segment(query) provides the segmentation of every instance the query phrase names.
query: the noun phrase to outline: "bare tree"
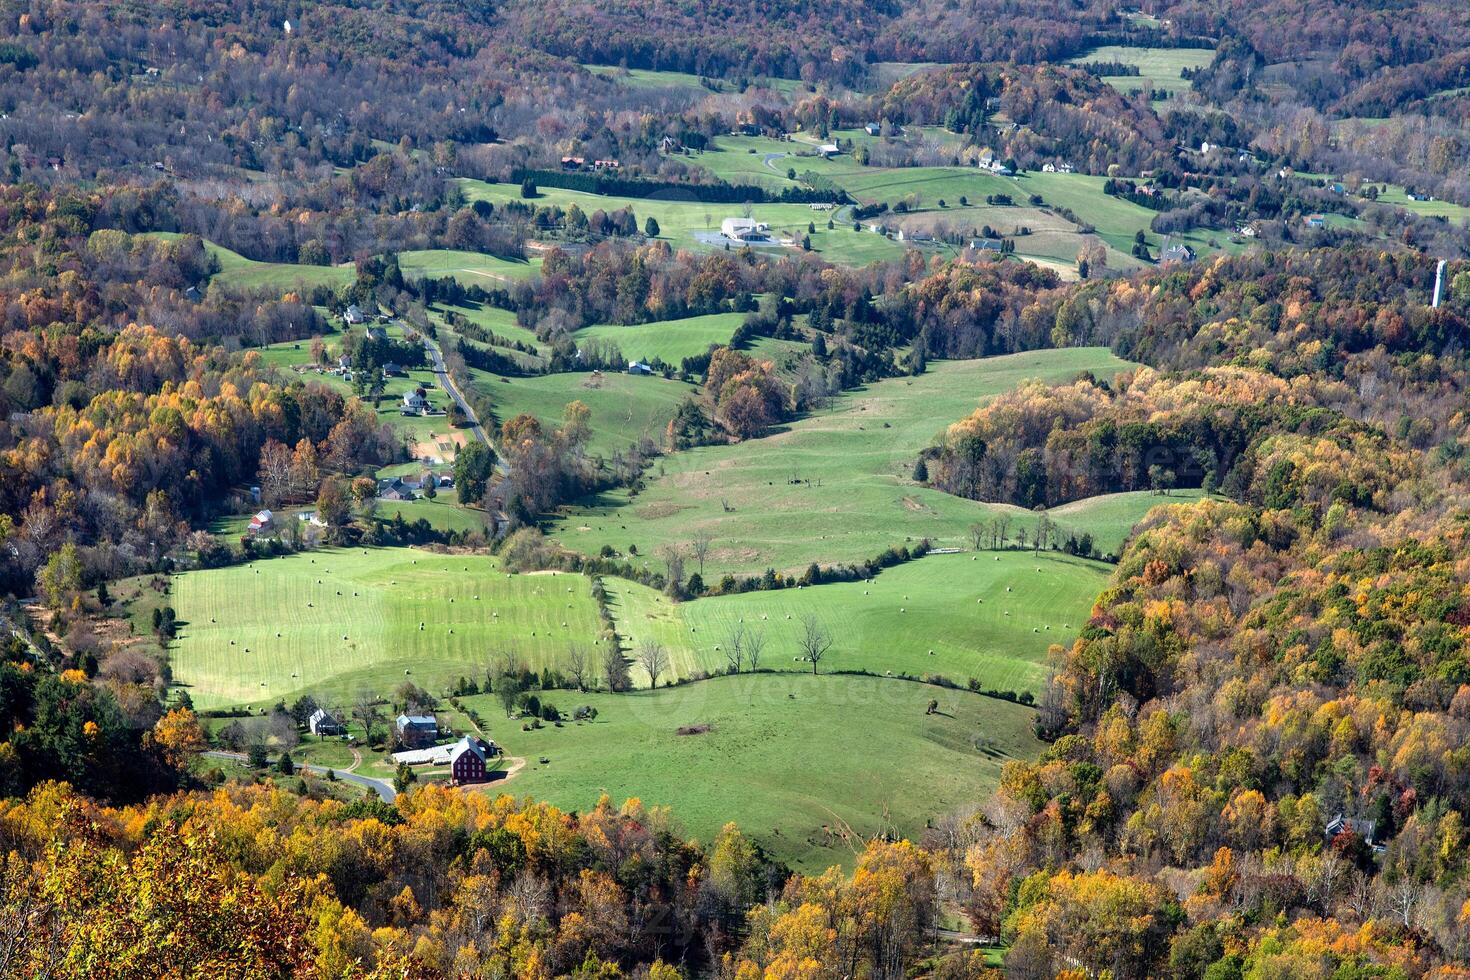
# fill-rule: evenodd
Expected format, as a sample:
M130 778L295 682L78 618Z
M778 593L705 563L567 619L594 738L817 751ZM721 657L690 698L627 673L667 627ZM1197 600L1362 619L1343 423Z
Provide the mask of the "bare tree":
M583 645L576 643L571 643L568 648L564 663L567 676L573 681L579 691L587 690L588 681L592 671L592 658L589 650Z
M650 688L656 688L658 678L667 669L668 661L666 650L659 642L649 639L641 640L637 653L637 661L650 676Z
M664 562L666 570L666 591L672 596L678 596L682 590L685 556L683 549L677 545L664 545L659 548L657 552L658 557Z
M742 672L745 662L745 651L747 630L743 623L739 622L727 630L722 648L723 653L727 663L729 673L738 674Z
M745 660L748 671L755 671L759 669L761 657L766 644L766 638L763 632L757 629L749 629L745 636Z
M623 692L631 689L631 681L628 670L629 662L615 641L608 645L604 654L603 662L604 674L609 690L616 692Z
M362 690L355 696L352 708L352 717L363 726L365 742L372 743L375 727L381 716L380 710L375 697L370 691Z
M694 536L691 545L691 551L699 565L699 573L702 579L705 572L705 563L711 549L712 539L708 533L701 531Z
M830 632L820 622L815 615L809 613L804 616L802 622L802 633L799 639L800 648L803 652L803 658L811 663L813 675L817 674L819 664L832 645L833 639Z
M998 537L997 547L1003 547L1008 539L1011 520L1009 516L1003 515L996 519L996 529Z
M969 537L973 550L977 551L981 550L986 539L992 534L988 524L984 524L978 523L971 524L968 530Z

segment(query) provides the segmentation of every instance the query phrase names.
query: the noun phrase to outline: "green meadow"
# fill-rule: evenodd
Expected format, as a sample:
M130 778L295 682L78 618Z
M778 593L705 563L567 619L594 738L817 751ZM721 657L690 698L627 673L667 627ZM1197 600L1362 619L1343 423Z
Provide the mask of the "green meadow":
M718 234L723 218L741 216L744 206L736 205L602 195L549 187L541 188L534 204L556 204L564 207L575 204L587 213L628 208L636 215L640 228L649 216L659 223L660 236L678 248L709 251L724 248L723 243L701 240ZM809 224L816 227L810 234L813 250L834 263L861 265L902 255L901 245L867 232L853 232L849 223L838 223L834 230L826 229L827 213L814 211L806 204L752 204L750 217L770 225L776 238L785 234L806 235ZM521 199L519 185L490 183L462 178L456 181L466 201L487 200L498 206ZM785 250L776 244L764 248L778 254Z
M466 698L487 720L487 731L526 765L507 782L490 782L486 792L534 796L569 810L587 810L605 794L617 805L636 797L647 807L669 805L687 834L707 843L730 820L777 857L805 871L852 864L865 839L886 832L917 839L928 820L981 800L1007 760L1036 758L1042 746L1030 733L1031 709L986 697L914 683L873 678L784 674L734 676L630 695L556 693L548 697L564 712L583 704L597 708L597 719L521 732L519 723L509 723L492 695ZM939 702L937 713L925 713L931 698Z
M1199 48L1150 48L1126 46L1101 46L1073 59L1073 63L1110 62L1138 66L1139 75L1101 76L1101 80L1124 93L1143 88L1146 82L1155 92L1166 92L1171 95L1190 90L1190 82L1180 76L1185 68L1196 69L1209 65L1214 57L1214 50Z
M592 643L601 628L587 578L570 574L507 575L493 558L481 555L442 555L410 548L322 550L223 568L182 573L172 579L172 604L182 625L169 657L174 678L200 708L264 704L309 693L329 703L346 704L362 689L384 696L405 679L437 694L460 676L482 676L495 653L511 651L537 666L555 662L571 640Z
M575 331L573 338L580 346L588 339L617 344L626 358L648 361L656 358L677 368L684 358L705 354L711 346L728 344L732 335L746 317L744 313L720 313L680 319L632 325L597 325Z
M687 677L695 670L713 672L726 667L732 632L739 625L763 635L762 668L810 673L810 663L797 660L806 617L812 616L830 633L834 644L819 665L821 672L854 671L916 677L940 675L962 685L974 677L984 689L1040 692L1044 681L1046 653L1053 643L1070 644L1089 616L1094 597L1104 588L1112 566L1058 553L1011 550L932 555L884 570L869 581L846 582L712 597L677 603L646 587L617 578L604 581L620 635L632 650L645 641L657 641L669 651L674 674ZM635 665L635 680L646 685L647 673Z
M854 562L873 557L888 547L928 537L938 545L962 545L969 525L1006 511L1020 523L1035 518L1017 508L973 502L916 484L911 477L917 454L947 426L990 398L1032 377L1060 383L1087 369L1106 378L1130 366L1101 347L1038 351L980 360L933 363L921 377L888 379L835 397L832 408L809 415L757 440L681 451L658 462L643 492L614 491L569 508L551 524L555 538L571 549L594 555L605 545L626 554L633 545L648 563L659 545L685 543L701 532L713 540L705 578L731 573L758 574L768 567L797 572L810 563ZM1092 531L1084 510L1062 524L1067 530ZM1121 540L1093 535L1102 549L1117 548ZM1139 517L1149 502L1139 499Z
M206 239L205 248L219 262L219 270L210 280L226 288L275 290L283 294L291 290L323 285L335 288L350 285L357 277L352 263L336 266L320 266L255 261ZM150 237L170 239L181 237L178 233L164 232L145 233Z
M681 403L697 391L693 385L656 376L636 376L611 371L595 375L587 372L520 377L506 377L475 371L476 387L490 399L496 419L502 424L519 414L533 414L546 428L561 425L567 404L580 400L590 409L588 452L610 455L647 436L662 446L667 425Z
M482 253L460 250L437 249L433 250L412 250L398 253L399 265L407 279L453 277L464 286L477 285L488 288L524 280L538 273L541 265L541 259L519 260L506 259Z

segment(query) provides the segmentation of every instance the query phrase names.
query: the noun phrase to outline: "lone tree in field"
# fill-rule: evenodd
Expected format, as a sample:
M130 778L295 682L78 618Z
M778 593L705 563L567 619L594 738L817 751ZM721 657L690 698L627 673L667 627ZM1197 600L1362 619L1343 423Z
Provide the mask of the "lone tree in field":
M672 597L677 598L681 595L684 576L685 553L680 545L662 545L657 551L658 557L664 562L666 569L666 592Z
M609 690L616 693L628 691L632 686L628 668L629 664L627 659L619 648L615 639L608 647L604 656L603 668Z
M579 691L587 690L588 681L592 674L592 658L587 648L577 643L569 644L565 660L565 670L567 677L571 679Z
M764 635L759 631L746 626L743 622L738 622L727 631L722 651L727 661L729 673L738 674L745 670L753 670L758 669L761 653L765 644Z
M811 663L813 675L818 674L818 665L832 646L833 640L831 633L820 622L814 614L807 613L803 618L799 643L804 659Z
M646 639L640 643L637 653L637 661L650 676L650 688L656 688L658 677L667 669L668 663L667 654L664 647L656 641Z
M360 691L355 698L352 707L352 717L363 725L365 741L371 746L374 742L375 727L381 716L375 696L370 691Z
M705 572L705 563L712 545L712 537L706 532L701 531L696 534L692 540L690 547L691 551L699 566L699 574L702 580Z
M970 524L968 531L973 550L977 551L982 550L985 541L991 534L991 529L989 526L979 523Z

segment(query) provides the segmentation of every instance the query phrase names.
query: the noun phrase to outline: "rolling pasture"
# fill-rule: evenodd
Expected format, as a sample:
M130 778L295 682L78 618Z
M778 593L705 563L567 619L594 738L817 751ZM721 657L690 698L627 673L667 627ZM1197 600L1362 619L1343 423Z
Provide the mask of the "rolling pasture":
M589 339L617 344L627 358L647 361L657 358L677 368L684 358L704 354L711 345L726 345L745 317L743 313L717 313L680 319L630 325L594 325L577 330L572 338L580 345Z
M660 227L660 238L670 241L677 248L708 251L723 248L723 242L716 242L722 219L741 215L742 205L711 204L688 200L617 197L548 187L541 188L535 204L578 205L585 213L630 208L641 226L649 216L655 218ZM783 234L806 235L809 223L816 226L810 237L814 251L835 263L863 265L876 260L901 256L902 245L866 231L853 232L850 223L838 222L835 230L826 229L827 213L814 211L805 204L764 203L752 205L751 218L769 224L777 237ZM463 178L456 181L467 201L488 200L498 207L510 201L521 201L519 185L491 183ZM764 246L775 255L785 251L779 246Z
M910 477L917 454L947 426L988 398L1032 377L1059 383L1086 369L1106 378L1130 366L1101 347L1038 351L974 361L935 362L921 377L888 379L835 397L832 409L808 415L759 440L688 450L663 459L643 491L632 497L624 490L607 493L566 510L553 524L553 535L567 547L592 555L606 545L623 554L634 544L641 555L652 555L660 544L688 542L699 531L714 539L705 578L729 573L758 574L766 568L798 572L810 563L854 562L869 558L896 544L927 537L941 545L963 545L968 526L1005 510L1016 516L1015 528L1035 517L1015 508L973 502L915 484ZM1067 530L1091 531L1084 511L1061 523ZM1120 544L1094 536L1103 550ZM1138 500L1138 517L1151 502Z
M324 285L335 288L349 285L356 279L354 265L324 266L256 261L206 239L205 248L219 262L219 269L210 280L223 286L244 289L270 289L284 293L293 289ZM147 237L170 239L181 237L177 232L150 232Z
M1125 94L1144 87L1145 83L1156 92L1166 92L1172 95L1190 90L1190 82L1180 77L1184 68L1196 69L1209 65L1214 57L1214 50L1199 48L1150 48L1127 46L1102 46L1073 59L1073 63L1107 62L1137 66L1139 75L1100 76L1102 81Z
M522 413L533 415L548 429L561 425L567 404L580 399L590 409L588 452L608 455L646 436L662 446L666 426L685 398L697 393L693 385L656 376L634 376L610 371L596 377L586 372L503 378L486 372L472 371L478 389L490 397L496 417L501 424Z
M464 286L479 285L486 288L505 285L529 278L539 272L542 260L538 257L525 261L511 260L477 252L447 249L405 251L398 254L400 267L407 278L436 278L453 277Z
M466 698L488 721L489 731L526 765L507 783L490 783L487 792L531 795L567 809L589 810L605 792L616 804L635 796L646 806L669 805L686 833L706 843L730 820L779 858L802 870L817 871L834 864L851 865L863 839L889 830L916 840L927 820L983 798L1008 759L1034 759L1042 747L1030 734L1031 709L969 693L877 678L782 674L733 676L629 695L556 693L550 697L565 712L582 703L598 708L597 719L527 732L502 730L504 715L492 695ZM930 698L939 700L939 712L925 714Z
M507 575L493 558L481 555L440 555L415 549L325 550L175 576L171 601L183 625L169 656L174 678L201 708L268 703L309 693L333 703L347 703L362 688L384 696L405 679L436 693L460 676L481 675L496 652L513 651L536 666L555 662L572 638L590 644L601 629L588 578L571 574Z
M741 625L764 636L763 669L810 672L810 664L797 660L804 617L813 616L832 635L833 645L819 665L820 671L857 671L918 677L940 674L962 685L973 676L984 689L1040 692L1049 645L1070 643L1087 619L1095 596L1104 588L1112 566L1054 552L986 551L929 556L884 570L871 580L754 592L676 603L646 587L620 579L605 579L608 601L626 645L634 649L646 639L662 643L670 652L674 672L685 677L694 668L710 672L726 667L732 629ZM646 671L634 666L635 681L647 684Z

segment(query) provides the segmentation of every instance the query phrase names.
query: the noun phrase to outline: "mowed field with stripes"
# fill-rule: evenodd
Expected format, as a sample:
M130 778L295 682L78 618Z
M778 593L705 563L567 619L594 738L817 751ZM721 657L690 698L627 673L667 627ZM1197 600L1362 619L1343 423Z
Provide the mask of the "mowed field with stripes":
M483 682L485 670L499 653L512 652L532 668L556 664L572 641L594 645L601 626L588 577L564 573L508 575L493 557L392 548L327 550L175 576L171 601L181 624L170 658L174 678L200 708L269 703L309 693L333 703L346 702L362 689L383 697L405 679L438 693L463 675Z

